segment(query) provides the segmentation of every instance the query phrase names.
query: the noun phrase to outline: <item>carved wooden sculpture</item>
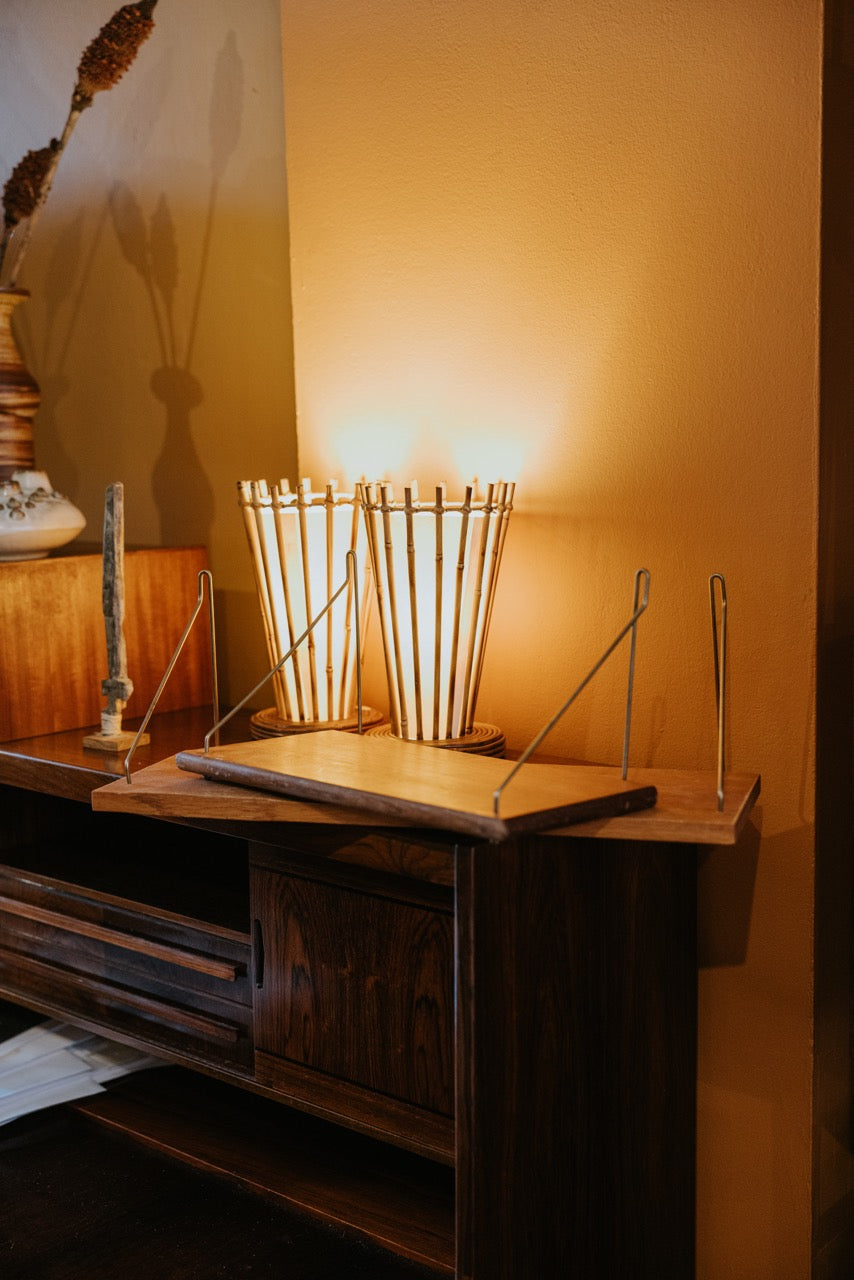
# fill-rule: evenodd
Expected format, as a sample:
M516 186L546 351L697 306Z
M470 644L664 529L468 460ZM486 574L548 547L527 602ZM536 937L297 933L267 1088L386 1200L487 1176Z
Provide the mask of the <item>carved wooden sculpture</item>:
M113 752L126 750L134 740L135 733L122 730L122 712L133 691L133 683L128 675L126 646L123 627L125 606L124 577L124 501L123 484L119 482L107 486L104 518L102 603L106 632L108 675L100 687L108 703L101 713L101 732L84 738L84 747Z

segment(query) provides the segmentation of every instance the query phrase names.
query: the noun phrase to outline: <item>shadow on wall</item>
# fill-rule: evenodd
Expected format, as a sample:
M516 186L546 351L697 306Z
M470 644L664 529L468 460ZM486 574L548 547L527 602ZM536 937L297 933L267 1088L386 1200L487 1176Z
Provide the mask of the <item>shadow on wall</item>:
M740 965L746 962L761 836L759 826L752 820L746 827L736 845L712 847L701 854L698 877L698 959L700 966L708 968ZM754 810L754 818L761 816L761 809Z
M166 411L163 444L152 471L152 489L159 516L161 545L208 544L215 511L215 496L196 449L190 417L204 400L204 390L192 368L220 183L242 131L243 67L232 31L217 57L209 119L211 179L198 269L187 335L178 335L175 322L175 299L181 277L174 226L166 198L162 193L148 224L134 193L120 183L111 191L110 210L121 252L141 280L149 303L162 363L153 373L149 386Z
M42 290L46 306L38 337L38 360L41 400L35 426L36 467L41 466L40 458L44 455L54 458L53 473L62 475L65 491L72 493L77 492L80 479L80 466L63 445L59 426L59 406L73 384L65 372L69 348L76 328L81 292L77 291L72 310L62 330L58 328L63 309L62 303L70 296L68 264L78 262L82 259L84 216L82 212L65 226L55 240ZM27 350L36 350L36 336L25 323ZM98 226L93 245L97 243L103 223Z

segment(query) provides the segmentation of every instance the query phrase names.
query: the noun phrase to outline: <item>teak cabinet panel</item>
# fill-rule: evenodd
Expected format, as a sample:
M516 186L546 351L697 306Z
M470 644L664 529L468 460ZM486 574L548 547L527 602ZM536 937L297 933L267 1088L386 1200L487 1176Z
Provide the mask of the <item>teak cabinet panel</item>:
M254 866L250 878L253 917L257 924L256 948L263 947L263 970L256 971L255 1042L270 1071L270 1058L318 1072L450 1118L453 1113L454 1073L453 1004L454 957L453 913L344 886Z
M248 1075L252 1071L250 952L249 938L207 922L153 912L144 906L81 886L68 885L28 868L0 867L0 991L64 1017L76 1017L192 1061Z

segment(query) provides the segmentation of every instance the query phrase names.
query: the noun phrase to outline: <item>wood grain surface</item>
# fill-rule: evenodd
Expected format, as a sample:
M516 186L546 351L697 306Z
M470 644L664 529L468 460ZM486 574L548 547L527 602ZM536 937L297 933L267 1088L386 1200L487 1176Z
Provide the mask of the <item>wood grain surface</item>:
M252 877L253 915L264 933L265 979L255 992L255 1047L298 1064L448 1116L453 1113L453 915L299 877L260 870Z
M440 750L395 739L326 731L313 734L243 743L200 752L180 752L176 759L177 766L210 778L315 801L343 804L380 815L391 814L417 823L500 841L513 833L548 829L562 824L614 815L655 804L655 786L623 782L616 771L581 765L526 764L501 796L498 814L494 811L493 794L506 780L512 766L500 759Z
M0 1229L0 1270L5 1280L177 1280L249 1277L287 1280L434 1280L439 1272L404 1260L371 1243L372 1237L395 1231L379 1221L374 1232L353 1233L312 1219L312 1195L316 1201L320 1192L305 1179L292 1189L287 1183L288 1174L298 1180L300 1161L288 1160L288 1147L312 1141L308 1133L276 1130L281 1152L283 1194L253 1194L265 1171L259 1158L252 1164L238 1125L234 1125L233 1150L242 1160L238 1182L228 1176L228 1143L203 1145L183 1164L174 1158L174 1148L185 1135L177 1109L160 1108L163 1132L144 1144L127 1139L120 1112L122 1099L113 1093L98 1095L107 1113L104 1117L59 1109L33 1116L0 1130L0 1187L4 1208ZM337 1187L342 1219L358 1215L360 1199ZM413 1231L412 1253L433 1248L428 1219L424 1248ZM273 1171L277 1154L273 1142L267 1142L266 1162ZM396 1196L393 1207L398 1212L416 1197ZM391 1219L393 1185L384 1186Z
M95 810L136 813L157 817L259 823L363 825L366 820L365 810L333 804L294 799L245 787L237 791L232 784L215 782L179 768L174 757L135 772L132 786L121 780L101 787L91 794ZM556 825L551 834L569 833L578 836L724 845L735 845L754 808L760 792L760 777L755 774L727 774L725 780L725 805L722 813L717 810L715 773L660 769L631 769L628 779L643 786L655 786L658 798L654 807L576 824L567 829ZM411 827L411 822L396 813L382 813L382 827ZM615 768L611 776L620 776Z
M106 1093L78 1104L78 1109L100 1123L138 1139L155 1150L187 1160L201 1170L207 1170L339 1227L444 1273L453 1275L453 1173L443 1166L331 1126L277 1104L235 1092L230 1086L174 1070L145 1073L124 1081ZM364 1276L378 1279L399 1272L366 1269ZM401 1264L400 1276L409 1274Z
M107 648L102 602L102 555L90 553L0 564L0 742L100 724L102 704L101 682L107 674ZM125 710L129 717L145 713L198 599L197 576L208 560L202 547L130 550L125 555L125 628L128 668L135 689ZM201 619L191 632L184 651L162 696L161 711L198 705L209 699L211 686L209 630Z
M515 1280L563 1276L589 1280L687 1280L694 1275L696 1056L696 852L653 844L531 836L494 847L480 846L458 852L457 1133L457 1280Z
M318 804L310 800L289 799L281 795L249 789L236 789L233 785L213 782L178 766L175 756L134 773L131 785L122 779L92 791L92 807L98 811L138 813L153 817L230 821L249 821L366 826L368 822L364 808ZM411 827L412 823L402 816L383 815L382 827Z

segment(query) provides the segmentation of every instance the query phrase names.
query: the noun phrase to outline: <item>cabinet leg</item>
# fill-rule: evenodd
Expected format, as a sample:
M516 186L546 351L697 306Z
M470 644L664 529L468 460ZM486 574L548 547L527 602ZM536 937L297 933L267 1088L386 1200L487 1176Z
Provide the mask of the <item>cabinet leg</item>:
M694 1275L696 1028L696 852L692 847L556 838L529 838L498 845L460 849L457 861L457 1268L458 1280L550 1280L557 1277L684 1280Z

